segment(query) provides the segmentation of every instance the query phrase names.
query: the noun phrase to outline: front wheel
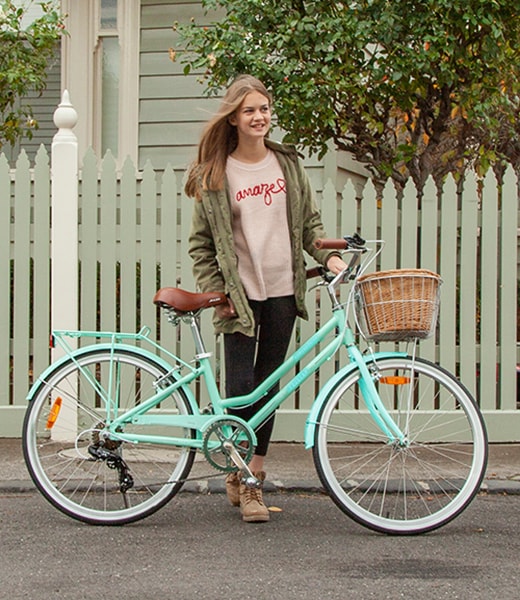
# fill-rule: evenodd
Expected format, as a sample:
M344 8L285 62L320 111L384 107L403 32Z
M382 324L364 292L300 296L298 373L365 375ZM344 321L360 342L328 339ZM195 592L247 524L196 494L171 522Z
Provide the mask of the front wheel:
M447 371L428 361L406 357L390 357L377 360L376 386L384 405L406 437L406 444L388 440L367 410L359 388L360 372L356 369L346 374L329 393L320 410L316 424L313 456L321 482L339 508L360 524L380 532L395 534L417 534L433 530L451 521L465 509L479 490L487 464L487 437L481 413L469 392Z
M181 487L193 464L194 450L164 445L123 441L105 431L107 417L119 415L154 395L167 377L167 370L160 362L139 352L120 348L113 350L95 349L79 354L58 366L41 380L27 410L23 430L23 446L26 463L35 485L53 505L69 516L88 523L111 525L128 523L149 516L171 499ZM151 424L145 426L128 423L123 430L125 434L163 435L192 438L195 430ZM173 392L152 414L192 414L193 410L185 394L180 389Z

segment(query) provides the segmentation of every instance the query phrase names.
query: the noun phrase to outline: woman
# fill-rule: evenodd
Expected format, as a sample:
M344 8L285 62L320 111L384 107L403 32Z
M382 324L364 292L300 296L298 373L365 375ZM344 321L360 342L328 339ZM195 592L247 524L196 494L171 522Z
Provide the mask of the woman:
M195 200L189 248L194 274L201 292L224 291L228 297L228 304L216 306L214 322L217 333L224 334L224 348L227 397L248 394L284 361L296 316L307 317L304 301L306 287L303 249L337 275L346 265L338 253L314 249L314 240L326 235L313 198L309 182L294 148L271 141L267 138L271 122L271 96L261 82L252 76L244 75L237 78L228 89L215 116L208 124L201 138L197 159L189 170L185 192ZM262 489L250 489L241 483L241 474L232 473L225 479L228 498L232 504L240 507L243 520L249 522L269 521L269 513L263 501ZM258 442L249 466L259 480L265 480L264 462L274 425L274 416L256 431ZM230 412L247 420L279 389L275 387L254 406Z

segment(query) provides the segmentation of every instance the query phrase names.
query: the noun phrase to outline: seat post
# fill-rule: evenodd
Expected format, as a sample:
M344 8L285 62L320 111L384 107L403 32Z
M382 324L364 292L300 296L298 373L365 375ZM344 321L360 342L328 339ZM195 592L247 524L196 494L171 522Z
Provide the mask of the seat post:
M198 359L206 358L211 356L211 353L206 352L205 346L202 337L200 329L199 321L197 313L192 313L190 317L190 326L192 334L195 344L195 349L196 353L195 358Z

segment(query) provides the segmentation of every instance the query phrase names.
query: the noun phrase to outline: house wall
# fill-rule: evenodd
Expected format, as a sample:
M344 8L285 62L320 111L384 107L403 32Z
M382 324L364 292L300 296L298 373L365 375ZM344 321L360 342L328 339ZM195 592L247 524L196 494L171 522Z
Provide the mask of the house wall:
M193 17L201 24L208 23L218 16L214 14L205 18L199 1L141 0L141 22L139 92L139 167L143 168L148 159L156 169L163 169L168 163L175 167L185 167L195 156L197 143L204 124L215 110L218 100L202 97L204 86L198 81L201 74L184 75L179 51L177 62L172 62L169 57L169 48L176 48L179 43L179 36L172 30L173 22L186 23Z

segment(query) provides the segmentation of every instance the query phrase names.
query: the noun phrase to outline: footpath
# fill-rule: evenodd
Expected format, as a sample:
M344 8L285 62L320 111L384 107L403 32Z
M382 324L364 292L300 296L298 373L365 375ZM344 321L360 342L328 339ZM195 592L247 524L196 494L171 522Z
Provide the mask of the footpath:
M266 461L267 480L265 486L265 491L319 492L322 488L316 473L311 451L307 450L299 443L275 443L271 444ZM520 494L520 444L490 444L487 472L482 485L482 492L500 494ZM23 457L21 440L12 438L0 438L0 493L21 493L34 491L35 487L27 471ZM182 491L204 493L221 493L225 492L223 476L214 470L200 457L195 463L190 476L201 478L185 484Z

